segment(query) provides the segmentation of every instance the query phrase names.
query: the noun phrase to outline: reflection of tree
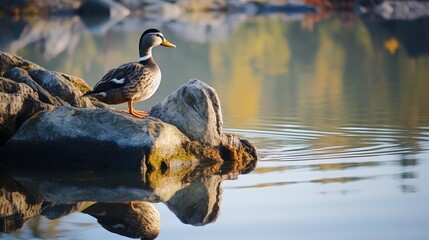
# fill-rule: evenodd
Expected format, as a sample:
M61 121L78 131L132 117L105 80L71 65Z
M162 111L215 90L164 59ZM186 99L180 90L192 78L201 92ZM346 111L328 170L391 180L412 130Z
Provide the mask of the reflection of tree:
M261 107L261 94L265 89L266 81L270 81L272 77L280 76L287 73L287 68L290 58L290 51L289 46L285 37L285 30L283 26L283 22L279 20L272 20L262 17L257 17L242 25L229 41L221 43L213 43L210 51L211 67L213 69L215 81L220 83L216 85L220 95L228 101L226 113L237 120L256 117ZM228 82L225 86L224 82Z
M426 114L429 107L429 82L425 80L429 74L429 57L410 58L408 52L403 49L405 42L401 36L410 35L410 30L399 32L393 32L394 26L406 25L406 23L366 23L356 17L348 16L346 24L340 19L328 19L318 22L310 32L295 22L282 22L274 18L254 18L245 22L231 38L225 42L212 44L210 55L215 82L221 99L225 99L228 103L224 109L227 116L234 121L229 121L229 126L242 128L245 121L264 122L266 113L275 118L277 113L323 134L313 139L311 144L319 149L327 149L323 153L338 153L351 148L364 148L375 144L374 139L379 135L386 134L376 129L380 126L390 126L394 129L408 129L392 135L394 144L414 152L420 151L418 136L422 133L419 127L429 125L429 119ZM358 134L349 132L347 126L371 127L373 134ZM400 42L393 56L385 47L385 41L394 37ZM417 40L412 43L421 47L414 47L420 54L424 54L424 43ZM414 32L425 32L423 28Z

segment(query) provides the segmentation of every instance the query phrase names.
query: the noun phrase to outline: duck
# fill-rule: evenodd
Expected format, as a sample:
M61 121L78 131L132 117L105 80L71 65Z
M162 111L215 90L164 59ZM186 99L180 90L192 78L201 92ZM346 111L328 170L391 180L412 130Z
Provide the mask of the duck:
M83 94L82 97L93 97L102 102L108 104L117 104L128 103L128 109L123 111L139 118L143 118L148 116L148 112L135 110L133 106L133 102L143 101L148 99L155 93L159 86L161 81L161 73L160 69L154 60L152 54L152 48L159 46L163 46L173 48L177 46L168 41L160 30L152 28L143 32L139 41L139 57L138 62L132 62L123 64L110 70L103 76L101 80L97 82L92 91Z

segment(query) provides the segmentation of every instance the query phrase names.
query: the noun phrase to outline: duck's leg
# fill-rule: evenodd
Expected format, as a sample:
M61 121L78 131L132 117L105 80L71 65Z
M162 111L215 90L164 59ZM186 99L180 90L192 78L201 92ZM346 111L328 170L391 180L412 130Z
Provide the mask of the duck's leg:
M124 110L123 112L126 112L130 114L139 118L143 118L147 116L148 116L148 112L140 111L135 110L132 105L133 101L131 98L128 102L128 110Z

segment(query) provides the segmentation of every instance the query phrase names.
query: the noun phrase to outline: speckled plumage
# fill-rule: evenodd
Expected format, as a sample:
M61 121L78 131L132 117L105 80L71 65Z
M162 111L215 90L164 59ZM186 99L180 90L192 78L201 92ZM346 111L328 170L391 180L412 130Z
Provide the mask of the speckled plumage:
M128 112L133 115L139 117L143 117L147 115L147 113L140 112L133 109L132 103L138 101L143 101L151 97L159 87L161 80L161 72L158 66L153 59L151 51L153 47L161 45L169 47L175 47L175 45L167 41L159 30L153 29L149 29L142 34L139 43L139 47L140 61L123 64L116 68L112 69L95 85L93 90L83 95L84 96L92 96L105 103L110 104L119 104L128 102Z
M142 63L136 62L124 64L116 68L112 69L103 77L101 81L96 84L92 93L94 94L102 92L106 92L106 96L100 95L93 95L99 100L108 104L118 104L126 102L130 99L134 101L142 101L147 99L152 96L160 84L161 78L161 72L159 68L152 58L147 61L149 63ZM118 84L110 79L124 79L123 84Z

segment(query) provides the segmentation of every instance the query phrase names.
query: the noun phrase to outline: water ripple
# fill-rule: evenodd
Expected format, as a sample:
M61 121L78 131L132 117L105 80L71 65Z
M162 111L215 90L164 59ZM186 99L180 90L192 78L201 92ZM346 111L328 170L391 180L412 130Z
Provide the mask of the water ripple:
M424 151L429 150L429 129L423 127L411 129L402 129L384 126L380 127L365 127L347 126L328 129L313 129L307 126L290 124L278 123L279 119L270 119L266 122L264 118L264 122L256 122L252 123L252 130L247 129L227 128L225 131L237 134L251 140L257 147L262 161L301 161L331 159L352 158L382 156L413 154Z

